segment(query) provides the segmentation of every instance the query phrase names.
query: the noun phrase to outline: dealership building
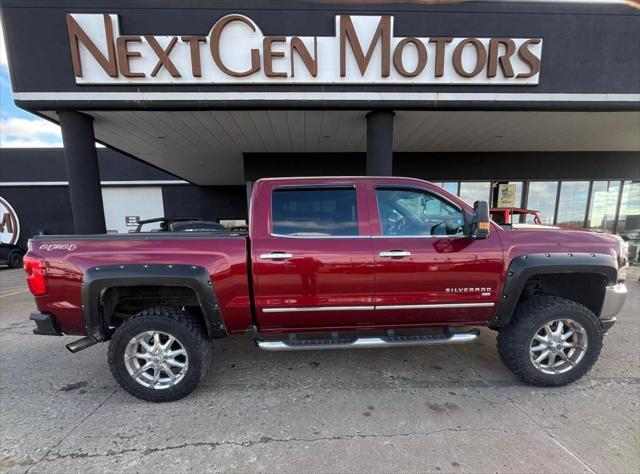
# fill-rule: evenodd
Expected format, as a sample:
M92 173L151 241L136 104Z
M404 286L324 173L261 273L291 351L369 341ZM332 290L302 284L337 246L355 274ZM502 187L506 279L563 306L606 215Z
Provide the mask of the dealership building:
M1 9L15 104L61 126L64 149L1 150L0 194L21 218L23 234L69 232L88 233L127 232L132 217L189 216L220 220L247 219L247 198L256 179L275 176L382 175L412 176L433 181L469 201L487 200L496 205L522 207L538 210L544 223L588 227L640 240L640 9L624 4L521 2L470 2L452 3L273 0L198 1L192 0L133 1L109 0L91 4L74 0L4 0Z

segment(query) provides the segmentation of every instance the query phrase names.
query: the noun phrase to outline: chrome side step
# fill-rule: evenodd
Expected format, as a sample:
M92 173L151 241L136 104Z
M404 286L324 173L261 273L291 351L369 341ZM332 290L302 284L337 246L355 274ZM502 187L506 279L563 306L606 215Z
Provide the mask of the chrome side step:
M347 349L401 347L420 346L467 343L475 341L479 336L479 330L475 329L467 332L457 333L446 333L434 335L375 337L362 337L349 339L343 338L298 340L294 339L284 340L264 340L256 338L256 343L260 349L268 351L286 351L332 349Z

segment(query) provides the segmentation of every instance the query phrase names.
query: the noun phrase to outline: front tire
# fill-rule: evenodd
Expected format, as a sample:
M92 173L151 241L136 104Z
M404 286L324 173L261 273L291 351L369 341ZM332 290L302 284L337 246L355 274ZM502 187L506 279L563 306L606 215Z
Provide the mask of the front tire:
M174 307L155 307L142 311L120 325L116 330L110 342L108 357L111 372L122 388L136 397L150 402L166 402L180 399L188 395L196 388L211 366L212 352L211 343L201 322L193 315Z
M497 340L498 352L505 365L522 380L535 386L562 386L578 380L590 370L599 357L603 340L603 331L595 314L583 305L574 301L552 296L541 296L532 298L518 305L509 325L500 330Z

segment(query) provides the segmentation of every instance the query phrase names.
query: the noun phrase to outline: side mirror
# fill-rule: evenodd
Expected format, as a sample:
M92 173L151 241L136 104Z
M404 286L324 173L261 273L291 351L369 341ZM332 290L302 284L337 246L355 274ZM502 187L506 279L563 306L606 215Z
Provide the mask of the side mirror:
M489 237L490 233L490 224L489 207L487 201L476 201L474 204L474 210L471 227L471 237L475 239L485 239Z

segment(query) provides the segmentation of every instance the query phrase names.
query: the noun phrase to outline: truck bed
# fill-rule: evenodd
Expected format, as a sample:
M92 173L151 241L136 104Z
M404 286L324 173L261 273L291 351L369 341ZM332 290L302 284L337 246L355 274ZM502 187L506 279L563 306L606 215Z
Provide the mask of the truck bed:
M46 263L48 293L35 297L39 311L53 314L65 334L86 335L81 300L81 287L84 273L91 268L108 265L162 264L193 265L205 268L211 279L227 330L231 334L242 333L251 323L250 299L247 266L247 240L245 236L235 233L203 232L176 233L166 232L151 232L147 233L92 235L67 235L35 236L29 243L30 255L41 257Z

